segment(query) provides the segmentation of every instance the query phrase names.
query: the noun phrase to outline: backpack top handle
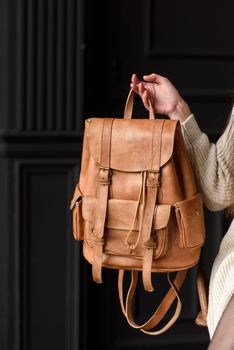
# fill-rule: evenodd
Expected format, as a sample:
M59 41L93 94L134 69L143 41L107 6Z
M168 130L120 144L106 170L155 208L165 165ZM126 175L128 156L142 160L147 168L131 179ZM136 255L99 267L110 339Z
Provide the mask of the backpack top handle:
M133 108L134 96L134 92L131 88L127 98L124 111L124 119L131 119L132 117ZM148 102L149 104L149 119L155 119L155 116L153 107L151 102L149 98Z

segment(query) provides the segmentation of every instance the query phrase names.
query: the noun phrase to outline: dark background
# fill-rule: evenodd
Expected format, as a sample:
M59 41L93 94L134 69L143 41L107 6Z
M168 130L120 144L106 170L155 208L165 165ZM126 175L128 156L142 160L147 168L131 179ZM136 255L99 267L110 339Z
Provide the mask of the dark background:
M211 141L216 141L223 129L231 107L234 83L233 0L184 1L132 0L105 0L101 1L79 0L0 0L0 350L90 350L94 346L101 350L187 349L206 350L208 341L208 330L195 326L194 320L199 310L195 285L195 268L190 271L182 291L183 309L180 319L167 333L157 337L149 337L130 328L121 313L117 292L117 271L104 271L104 284L98 285L92 281L90 266L83 259L80 242L74 242L71 227L71 215L69 207L74 187L79 175L84 119L93 116L122 116L132 73L143 74L156 72L166 76L172 81L189 104L201 127L208 135ZM209 280L212 263L228 224L223 212L213 213L206 210L207 241L203 250L201 262ZM146 308L154 305L154 298L143 300L143 293L139 292L137 311L140 318ZM136 114L148 117L140 101L136 98Z

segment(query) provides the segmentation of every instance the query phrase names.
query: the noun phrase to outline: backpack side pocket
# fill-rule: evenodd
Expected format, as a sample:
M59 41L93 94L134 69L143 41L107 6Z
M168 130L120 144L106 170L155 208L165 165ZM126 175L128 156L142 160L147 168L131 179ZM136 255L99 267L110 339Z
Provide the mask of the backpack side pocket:
M79 197L74 206L72 210L73 210L73 215L72 213L73 219L73 235L76 240L83 240L84 238L84 229L82 213L82 197Z
M83 200L82 199L83 197L79 187L79 184L77 184L71 202L70 206L70 210L72 210L72 221L73 231L73 235L76 240L83 240L84 238L84 226L82 214L82 204Z
M185 201L178 202L174 205L175 209L176 219L179 229L180 236L179 239L179 246L182 248L193 248L198 247L203 245L205 241L205 227L204 222L203 201L201 196L198 192L196 195L189 199L183 200Z

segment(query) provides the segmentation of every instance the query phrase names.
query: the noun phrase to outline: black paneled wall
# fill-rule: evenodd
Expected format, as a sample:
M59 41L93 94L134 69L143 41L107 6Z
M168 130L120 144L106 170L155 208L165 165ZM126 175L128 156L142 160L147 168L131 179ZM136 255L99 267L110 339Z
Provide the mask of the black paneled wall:
M84 47L82 35L82 26L83 22L82 7L79 1L71 0L66 1L60 0L36 0L15 0L5 1L1 0L3 8L1 12L2 20L5 25L2 35L2 46L5 66L2 68L5 79L2 90L7 89L6 94L1 96L1 106L8 114L8 118L1 118L1 127L26 131L71 131L80 130L80 117L82 109L82 91L80 87L83 77L83 51Z
M0 0L0 7L0 173L0 303L0 349L5 350L68 349L79 349L79 266L80 246L74 243L71 228L71 216L69 205L75 182L78 176L83 123L82 113L83 107L83 65L84 61L83 24L83 8L82 1L70 0Z

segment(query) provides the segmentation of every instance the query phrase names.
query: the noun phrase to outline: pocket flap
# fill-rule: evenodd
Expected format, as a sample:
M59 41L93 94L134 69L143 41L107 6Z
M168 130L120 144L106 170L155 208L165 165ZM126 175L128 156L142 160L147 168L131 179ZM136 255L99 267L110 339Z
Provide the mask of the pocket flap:
M168 224L170 217L171 209L171 205L163 204L159 205L158 204L155 208L154 219L154 226L156 230L160 229L165 228Z
M75 206L76 202L79 198L80 197L82 197L82 194L79 187L79 184L77 184L74 192L73 197L71 201L70 208L70 210L73 210Z
M109 199L108 202L107 213L107 217L105 227L110 228L124 230L128 230L131 228L137 208L137 201L127 200ZM154 225L155 229L160 229L166 227L168 223L170 217L171 209L171 205L162 204L155 207L155 214ZM83 197L82 215L84 219L94 225L96 211L97 199L89 197ZM140 204L134 228L134 230L139 230L140 223L140 219L142 215L143 206Z
M83 225L82 208L82 197L79 197L77 201L76 200L75 205L73 208L73 234L75 239L78 240L83 240L84 238L84 229Z

